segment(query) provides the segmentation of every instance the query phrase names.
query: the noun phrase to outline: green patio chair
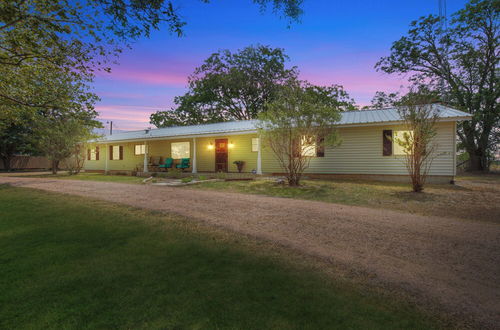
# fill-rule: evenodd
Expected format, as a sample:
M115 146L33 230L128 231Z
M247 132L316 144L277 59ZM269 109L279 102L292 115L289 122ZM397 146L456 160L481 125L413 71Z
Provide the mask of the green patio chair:
M166 158L164 164L159 165L159 168L166 168L164 169L172 168L173 166L173 160L174 162L173 158Z
M181 163L176 165L176 168L184 170L185 169L190 167L190 158L182 158L181 161Z

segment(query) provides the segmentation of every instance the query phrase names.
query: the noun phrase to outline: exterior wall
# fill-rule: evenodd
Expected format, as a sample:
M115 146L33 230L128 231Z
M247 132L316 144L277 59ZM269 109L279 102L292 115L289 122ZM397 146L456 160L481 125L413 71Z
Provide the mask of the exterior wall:
M342 142L339 146L326 148L324 157L312 157L307 173L334 174L350 174L377 175L408 175L404 163L404 155L382 156L382 130L404 130L403 126L389 125L385 126L372 126L345 128L340 128L339 131ZM228 150L228 172L237 172L237 167L232 163L236 160L245 160L244 172L250 172L257 167L257 152L252 152L251 138L257 137L256 133L255 134L236 135L196 138L197 160L197 172L213 172L215 167L215 149L208 149L211 142L213 146L216 139L225 138L234 146ZM438 157L434 159L429 175L449 178L455 175L455 122L450 122L437 123L437 133L436 140ZM143 155L134 155L134 146L141 142L113 144L124 146L124 160L109 160L109 145L100 145L100 161L86 161L84 169L89 170L104 170L106 159L108 163L108 171L133 171L137 166L141 171L143 164ZM149 151L147 156L161 156L163 161L166 157L170 157L170 143L175 142L187 141L191 142L191 162L193 158L193 138L184 139L153 141L148 141ZM262 152L262 169L264 173L283 173L271 150L263 145Z
M233 162L237 160L245 161L245 164L243 168L243 172L250 172L257 169L257 152L252 152L252 139L258 136L255 134L248 134L244 135L220 136L217 137L203 138L197 138L197 151L198 171L203 172L213 172L215 168L215 149L209 149L210 142L214 145L216 139L227 139L229 144L233 144L233 147L228 149L228 172L237 172L237 167Z
M209 149L210 143L215 144L215 139L228 139L228 143L232 143L233 147L228 149L228 172L237 172L237 167L232 163L237 160L245 160L244 172L250 172L257 167L257 152L252 152L252 148L251 139L258 136L255 134L248 134L242 135L221 136L206 138L196 138L197 168L198 172L213 172L215 168L215 149ZM105 170L107 159L109 171L133 171L137 166L142 172L144 155L134 155L135 145L144 143L135 141L134 143L117 143L105 145L100 144L99 160L86 160L84 170L93 171L97 170L101 171ZM162 140L147 141L148 147L148 156L160 156L162 162L171 155L170 143L174 142L190 142L191 162L193 161L193 138L182 139ZM118 145L123 146L123 160L109 160L109 145ZM89 145L90 149L96 145Z
M312 157L307 173L342 174L364 174L387 175L408 175L404 162L404 156L382 156L382 130L404 130L403 126L386 125L388 126L372 126L345 128L339 128L339 134L342 140L339 146L325 148L325 157ZM437 134L435 138L438 156L432 164L429 175L453 176L455 172L454 165L455 135L454 122L443 122L437 124ZM264 146L262 159L263 173L283 173L271 150Z

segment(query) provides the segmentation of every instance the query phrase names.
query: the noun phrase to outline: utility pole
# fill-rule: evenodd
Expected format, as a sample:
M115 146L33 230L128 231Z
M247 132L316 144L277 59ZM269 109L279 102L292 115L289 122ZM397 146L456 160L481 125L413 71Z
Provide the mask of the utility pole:
M446 0L438 0L439 15L441 27L442 28L440 29L446 33L447 27L447 15ZM445 94L446 93L445 88L445 82L443 78L439 78L439 88L441 95L441 97L442 101L446 101L447 98ZM447 54L447 49L445 49L445 53L444 55L446 58Z
M107 124L110 124L110 134L108 135L112 135L113 127L113 121L108 121Z

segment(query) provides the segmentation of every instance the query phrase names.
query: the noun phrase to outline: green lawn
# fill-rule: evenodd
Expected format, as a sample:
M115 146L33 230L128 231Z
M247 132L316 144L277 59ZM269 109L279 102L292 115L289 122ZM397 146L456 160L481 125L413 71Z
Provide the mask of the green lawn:
M61 179L73 180L90 181L111 182L122 183L129 183L140 184L145 179L142 177L122 175L106 175L99 173L85 173L83 172L76 175L71 175L64 173L57 174L55 175L51 174L35 175L29 175L25 174L19 176L24 177L52 178Z
M20 188L0 187L0 328L172 328L185 329L215 328L250 329L275 328L399 329L404 328L427 329L436 327L436 320L423 315L412 307L394 298L360 289L344 280L337 280L282 253L277 253L266 245L236 235L225 233L179 218L83 198Z

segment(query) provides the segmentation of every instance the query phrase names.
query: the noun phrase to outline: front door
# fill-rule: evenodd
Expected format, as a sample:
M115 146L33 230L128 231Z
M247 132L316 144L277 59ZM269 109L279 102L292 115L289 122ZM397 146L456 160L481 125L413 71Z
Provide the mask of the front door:
M218 172L227 172L228 170L228 140L226 139L216 139L215 142L215 171Z

